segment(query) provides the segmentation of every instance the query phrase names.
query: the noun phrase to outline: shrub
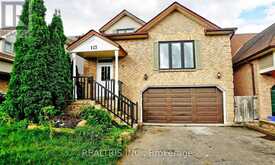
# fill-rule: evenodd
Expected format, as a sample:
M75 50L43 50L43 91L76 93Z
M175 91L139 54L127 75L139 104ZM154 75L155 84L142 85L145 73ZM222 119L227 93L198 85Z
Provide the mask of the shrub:
M41 115L40 113L39 119L40 123L46 122L51 119L60 112L58 111L60 110L56 110L54 106L49 106L45 107L41 109Z
M111 127L112 125L112 118L108 112L107 112L102 109L95 109L95 107L94 107L88 106L90 107L85 107L81 110L82 112L80 116L87 121L88 124L96 126L97 125L103 125L107 127Z
M0 111L0 126L4 125L9 124L13 121L11 117L6 113L2 111Z

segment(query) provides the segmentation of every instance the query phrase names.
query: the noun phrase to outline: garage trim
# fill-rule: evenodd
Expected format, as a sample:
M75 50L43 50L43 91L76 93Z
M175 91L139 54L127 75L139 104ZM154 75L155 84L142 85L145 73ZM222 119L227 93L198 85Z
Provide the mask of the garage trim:
M144 123L143 120L143 95L146 90L150 88L183 88L191 88L208 87L215 87L222 91L223 99L223 124L225 125L227 122L226 99L226 90L219 85L149 85L151 86L147 86L141 91L140 96L141 103L140 123L145 124L149 124L151 125L151 123ZM167 123L167 125L197 125L195 124L171 124ZM198 124L201 125L221 125L219 124ZM153 125L159 125L154 123Z

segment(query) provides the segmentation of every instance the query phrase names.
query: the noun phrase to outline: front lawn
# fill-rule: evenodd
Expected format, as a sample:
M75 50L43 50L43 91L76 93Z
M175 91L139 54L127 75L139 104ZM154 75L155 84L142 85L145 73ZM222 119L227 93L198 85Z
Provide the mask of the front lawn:
M66 128L53 128L49 126L41 126L37 128L31 129L26 128L28 124L27 122L23 121L12 124L4 125L0 126L0 164L95 164L99 165L104 164L115 164L118 159L122 156L125 147L128 141L120 136L125 132L133 133L133 129L123 126L107 126L103 124L90 124L95 118L93 117L89 123L89 118L86 126L72 129Z

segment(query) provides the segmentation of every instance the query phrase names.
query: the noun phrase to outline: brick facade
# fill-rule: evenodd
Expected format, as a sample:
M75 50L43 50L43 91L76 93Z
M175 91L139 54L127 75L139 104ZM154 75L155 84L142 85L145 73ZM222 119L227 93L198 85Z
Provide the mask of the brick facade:
M256 95L258 99L258 106L257 106L259 113L261 119L265 119L272 114L271 97L271 89L275 84L275 80L272 76L262 75L261 76L260 71L259 60L255 60L251 62L254 66L255 82ZM238 96L253 96L252 79L250 64L245 64L240 67L235 69L234 75L235 95Z
M175 11L160 22L149 31L149 38L144 40L124 40L116 41L128 52L127 56L119 60L119 78L123 83L123 94L124 94L134 101L139 102L139 115L142 110L142 92L147 88L153 86L216 86L220 88L224 91L224 96L226 114L227 118L224 120L228 123L232 123L234 114L233 109L233 78L232 61L230 45L230 36L205 36L204 28L196 22L180 13ZM161 41L175 41L177 40L194 40L199 42L200 61L201 65L200 69L186 71L182 70L176 71L158 71L154 70L154 43ZM85 67L86 71L88 69L86 73L95 74L91 70L96 67L96 63L89 62L90 67ZM217 79L217 74L219 71L222 75L222 79ZM144 75L148 74L148 81L144 80Z

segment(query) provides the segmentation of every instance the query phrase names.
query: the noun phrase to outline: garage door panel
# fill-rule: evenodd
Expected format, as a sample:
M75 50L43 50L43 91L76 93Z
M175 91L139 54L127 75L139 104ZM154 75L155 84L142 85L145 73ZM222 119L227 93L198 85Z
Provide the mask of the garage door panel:
M201 123L219 123L222 121L218 120L217 116L198 116L197 120Z
M222 92L214 87L212 88L153 88L146 91L143 96L143 116L144 122L169 123L219 123L223 122L222 97Z
M211 102L216 103L217 102L217 98L215 96L214 98L208 97L198 97L196 98L197 102Z
M174 97L176 98L172 98L171 101L174 102L178 102L176 103L182 102L191 103L192 102L192 98L190 97Z
M217 111L217 107L197 107L196 110L198 112L210 111L210 112L214 111L215 113Z
M145 101L143 102L158 102L156 103L160 102L164 102L168 99L164 98L147 98L143 100Z
M171 116L169 120L171 123L192 123L192 116Z
M145 112L158 111L166 111L167 109L167 107L144 107L144 109L151 109L147 111L143 111Z
M175 111L192 111L193 110L192 106L184 107L174 107L176 106L172 107L172 110Z

